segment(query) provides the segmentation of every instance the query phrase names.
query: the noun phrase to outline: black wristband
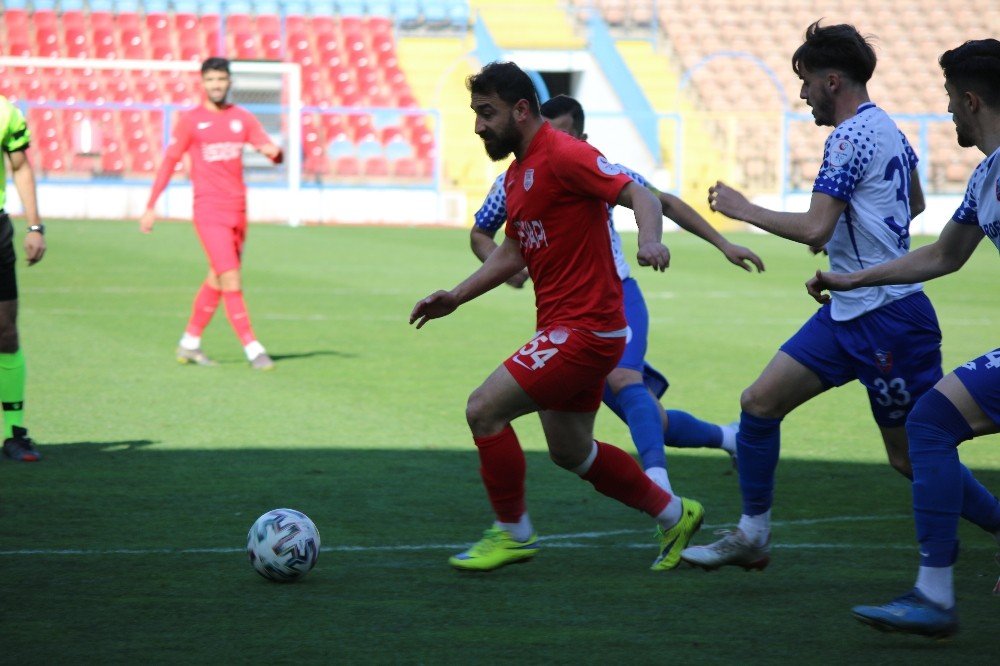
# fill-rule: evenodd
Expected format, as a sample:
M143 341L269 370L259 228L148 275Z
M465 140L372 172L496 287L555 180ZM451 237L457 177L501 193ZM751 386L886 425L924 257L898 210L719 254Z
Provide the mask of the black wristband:
M44 231L45 229L43 224L33 224L35 225L30 225L27 229L28 232L37 232L44 235Z

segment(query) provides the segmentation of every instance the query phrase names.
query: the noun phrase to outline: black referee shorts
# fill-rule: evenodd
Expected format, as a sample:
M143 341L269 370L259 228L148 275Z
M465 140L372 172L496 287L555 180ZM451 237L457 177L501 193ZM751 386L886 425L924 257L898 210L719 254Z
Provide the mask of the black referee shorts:
M18 294L15 268L16 258L14 247L14 234L13 227L10 217L6 213L0 212L0 302L5 301L17 300Z

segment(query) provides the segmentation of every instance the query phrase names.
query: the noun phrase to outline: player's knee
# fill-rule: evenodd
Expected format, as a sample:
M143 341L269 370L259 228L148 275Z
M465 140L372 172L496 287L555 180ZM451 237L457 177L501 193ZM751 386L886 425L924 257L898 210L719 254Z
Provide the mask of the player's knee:
M5 354L12 354L18 351L19 347L19 338L16 326L4 326L0 328L0 353Z
M754 386L750 386L742 392L740 400L741 411L762 418L781 418L785 416L771 398L766 393L759 390Z
M912 481L913 477L912 468L908 454L901 455L895 452L890 452L889 457L889 462L891 467L905 477Z
M492 409L489 401L485 399L481 392L477 390L470 395L466 406L466 419L472 433L476 436L487 436L495 433L503 424L498 421Z

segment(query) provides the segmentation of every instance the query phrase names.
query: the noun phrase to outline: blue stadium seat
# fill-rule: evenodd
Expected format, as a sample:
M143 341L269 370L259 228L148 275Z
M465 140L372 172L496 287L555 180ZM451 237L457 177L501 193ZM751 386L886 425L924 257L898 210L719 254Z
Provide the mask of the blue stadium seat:
M337 3L338 8L341 15L350 16L363 16L366 12L366 3L362 0L338 0Z
M32 4L34 10L56 10L56 2L53 0L35 0Z
M283 3L278 0L255 0L255 5L256 14L261 15L278 15L282 13Z
M399 23L406 25L419 23L421 16L420 0L397 0L395 15Z
M200 5L200 15L220 15L226 12L225 3L218 0L201 0Z
M367 5L367 11L370 16L381 16L390 17L394 16L396 3L391 0L368 0Z
M27 0L16 0L12 2L10 1L4 1L4 7L7 9L27 9Z
M449 9L448 9L450 21L453 25L461 27L468 26L470 21L470 10L468 2L457 2L449 4Z
M185 14L198 14L200 10L200 3L196 0L174 0L173 4L173 8L176 13Z
M336 16L338 12L337 3L333 0L312 0L311 5L311 16Z
M83 0L61 0L60 5L60 9L63 11L81 11L85 8L85 4ZM35 4L37 8L38 3Z
M312 8L307 0L286 0L283 4L283 11L285 15L292 16L306 16L310 14Z
M254 7L252 3L247 0L233 0L228 2L223 3L226 14L237 14L250 15L254 13Z

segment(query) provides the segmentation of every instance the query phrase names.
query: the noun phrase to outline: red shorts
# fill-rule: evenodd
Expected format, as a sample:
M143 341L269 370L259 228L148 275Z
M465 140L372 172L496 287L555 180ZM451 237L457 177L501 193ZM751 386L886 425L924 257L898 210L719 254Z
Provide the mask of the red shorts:
M203 246L213 272L218 275L227 271L240 268L242 253L246 235L247 223L245 211L221 211L216 209L209 212L194 211L194 227Z
M624 351L625 337L605 338L588 331L571 329L563 326L552 326L535 335L530 342L504 361L504 365L523 389L542 409L573 412L596 412L601 403L605 379L616 366Z

